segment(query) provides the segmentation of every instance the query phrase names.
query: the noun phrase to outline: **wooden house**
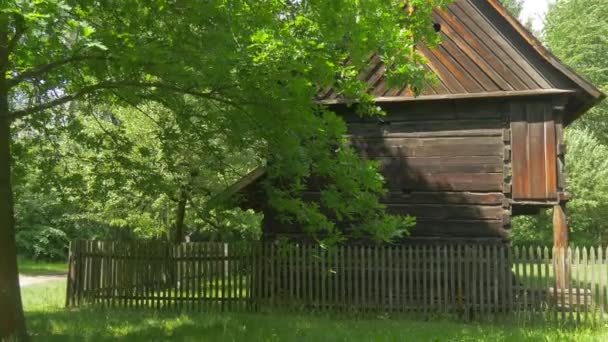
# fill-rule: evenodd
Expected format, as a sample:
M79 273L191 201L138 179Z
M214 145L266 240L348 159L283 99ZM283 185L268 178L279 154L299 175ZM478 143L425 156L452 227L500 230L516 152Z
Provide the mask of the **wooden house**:
M371 58L369 68L360 76L368 82L377 103L389 114L381 119L357 116L344 100L331 91L321 95L319 100L344 117L347 123L351 142L363 157L381 161L381 171L387 182L390 193L384 200L390 212L415 215L418 223L411 231L410 240L425 240L508 241L508 231L512 216L535 213L544 208L554 208L556 245L567 245L567 230L563 208L568 199L564 170L564 155L563 130L606 96L558 60L496 0L457 0L445 9L434 11L434 21L444 41L433 50L419 45L418 50L429 61L427 67L438 76L439 83L424 90L421 96L414 97L405 85L399 89L388 89L384 81L382 63L378 55ZM242 204L264 211L263 233L266 240L285 235L292 237L302 233L296 228L277 223L272 213L259 198ZM261 167L227 189L223 196L239 193L252 193L257 183L265 174Z

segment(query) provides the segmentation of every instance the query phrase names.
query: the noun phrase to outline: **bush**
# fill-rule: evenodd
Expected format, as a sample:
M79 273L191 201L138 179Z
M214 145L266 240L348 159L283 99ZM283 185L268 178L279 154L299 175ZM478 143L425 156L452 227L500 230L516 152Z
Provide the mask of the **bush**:
M69 238L65 232L60 229L43 225L34 225L25 229L21 229L16 233L17 246L19 253L35 260L57 260L64 259L68 252Z

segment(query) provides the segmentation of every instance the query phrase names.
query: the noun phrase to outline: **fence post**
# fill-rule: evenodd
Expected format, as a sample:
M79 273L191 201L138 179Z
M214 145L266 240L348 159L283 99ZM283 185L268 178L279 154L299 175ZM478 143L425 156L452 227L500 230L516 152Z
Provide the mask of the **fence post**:
M68 265L68 272L66 288L66 294L65 307L69 307L74 306L74 301L73 297L74 293L75 271L74 266L74 250L73 252L74 246L71 240L69 244Z

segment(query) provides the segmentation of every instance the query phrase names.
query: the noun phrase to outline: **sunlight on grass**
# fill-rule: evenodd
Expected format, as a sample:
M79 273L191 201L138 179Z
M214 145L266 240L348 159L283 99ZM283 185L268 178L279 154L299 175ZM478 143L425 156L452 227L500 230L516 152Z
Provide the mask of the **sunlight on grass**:
M55 311L61 310L65 305L66 283L65 279L60 281L53 281L49 283L41 285L37 285L26 287L21 289L24 309L26 312Z
M60 274L67 273L68 269L68 264L65 262L56 262L34 261L26 259L20 259L18 262L19 272L20 274L31 275L39 275Z
M64 309L65 281L58 281L47 284L29 287L22 290L28 325L34 341L323 341L545 341L608 341L608 326L575 330L561 330L551 326L517 326L503 323L469 324L448 320L416 321L405 318L389 318L385 315L374 317L338 317L327 314L267 313L182 313L174 311L165 311L92 308Z

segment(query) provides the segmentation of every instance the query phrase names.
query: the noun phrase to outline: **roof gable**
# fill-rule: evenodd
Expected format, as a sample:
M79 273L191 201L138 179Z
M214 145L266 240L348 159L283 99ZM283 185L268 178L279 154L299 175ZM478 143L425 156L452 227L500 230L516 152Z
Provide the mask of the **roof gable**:
M434 13L434 21L441 25L442 43L433 50L421 45L418 50L428 61L426 67L437 75L439 83L428 87L422 91L420 98L431 97L439 98L447 96L462 97L486 96L490 94L494 96L520 94L529 95L534 92L545 93L555 90L566 90L578 92L580 97L577 104L570 108L572 119L604 97L598 89L568 68L555 57L496 0L457 0L442 10L436 9ZM414 99L413 93L405 85L399 89L387 87L384 75L384 67L380 57L375 54L370 57L370 66L359 77L369 84L371 93L380 101L394 101L398 99ZM340 94L330 91L321 96L321 101L327 103L341 102Z

